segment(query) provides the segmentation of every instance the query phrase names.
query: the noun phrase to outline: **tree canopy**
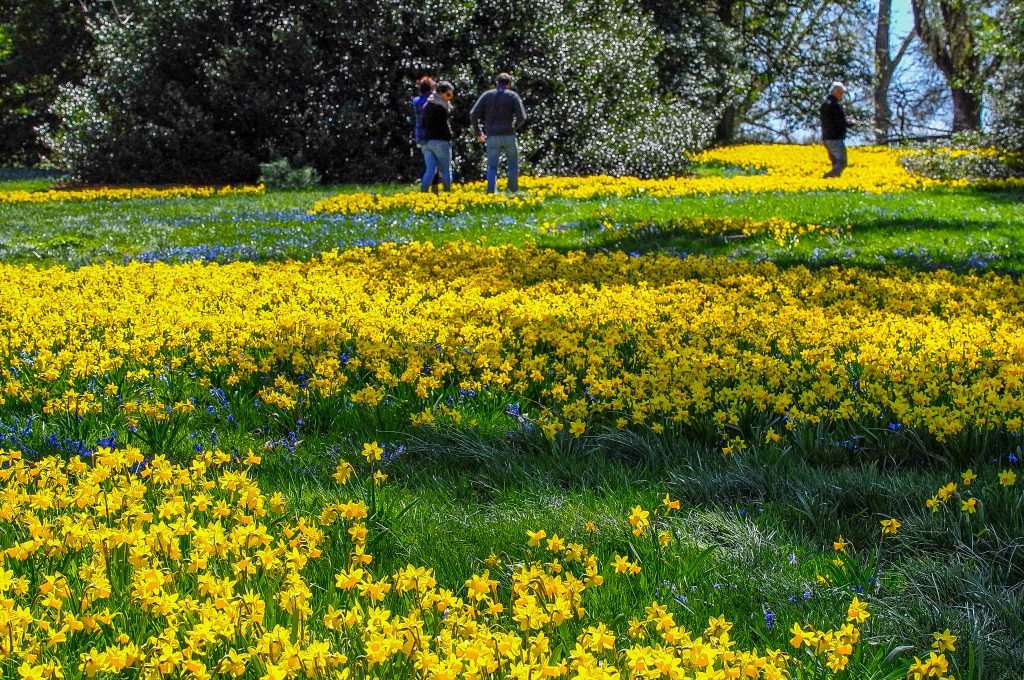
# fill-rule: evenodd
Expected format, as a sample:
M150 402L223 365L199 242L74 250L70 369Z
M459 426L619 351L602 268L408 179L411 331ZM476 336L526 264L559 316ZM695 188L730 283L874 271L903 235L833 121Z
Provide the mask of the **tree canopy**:
M483 152L468 133L467 111L498 70L512 71L531 116L521 141L527 169L536 172L666 175L685 170L687 149L751 138L792 138L794 131L814 130L817 105L831 79L842 79L862 96L846 103L867 121L874 114L874 136L881 141L907 126L908 117L932 115L935 96L906 97L914 88L892 87L901 56L924 50L945 79L954 105L954 129L978 128L982 103L998 77L1007 82L1020 58L1011 51L1013 21L993 23L1002 3L914 0L916 34L891 51L886 16L893 3L862 0L744 0L373 0L116 0L6 0L0 19L0 164L32 164L45 159L84 180L128 182L239 181L256 179L259 163L285 157L295 164L313 166L328 181L408 180L417 167L410 137L410 99L415 78L428 73L456 84L457 172L463 179L479 176ZM1022 116L1010 95L997 107L1000 129L1009 130Z

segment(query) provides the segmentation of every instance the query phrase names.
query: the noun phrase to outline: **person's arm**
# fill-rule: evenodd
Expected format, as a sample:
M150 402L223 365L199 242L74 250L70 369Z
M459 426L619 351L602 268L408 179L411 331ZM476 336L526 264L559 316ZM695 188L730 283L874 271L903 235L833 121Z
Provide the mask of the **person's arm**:
M412 121L414 141L418 142L422 141L423 128L422 127L422 113L423 103L418 98L414 98L411 103L412 113Z
M485 106L485 101L487 94L485 93L478 98L470 112L470 119L471 125L476 134L477 138L481 141L485 140L485 136L480 128L481 117L482 117Z
M517 93L513 93L516 105L515 122L515 129L518 131L524 127L527 117L527 116L523 102L521 98Z

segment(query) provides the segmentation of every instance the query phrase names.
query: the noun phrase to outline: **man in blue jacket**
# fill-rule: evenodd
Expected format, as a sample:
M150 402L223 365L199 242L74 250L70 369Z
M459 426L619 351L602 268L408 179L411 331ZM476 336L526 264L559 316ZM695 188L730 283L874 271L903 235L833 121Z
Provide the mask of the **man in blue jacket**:
M832 164L832 169L823 176L827 178L839 178L847 165L847 153L845 143L848 123L844 110L839 103L846 91L845 85L838 81L834 81L831 86L829 93L820 108L823 143L828 151L829 158Z
M487 193L496 192L496 179L500 156L503 152L507 158L508 192L513 193L518 192L519 163L517 141L517 132L522 129L526 119L526 112L520 96L510 89L512 78L508 73L500 73L496 78L496 87L482 94L471 109L470 116L471 123L478 133L479 141L486 142L487 164ZM481 120L483 125L482 132L480 128Z

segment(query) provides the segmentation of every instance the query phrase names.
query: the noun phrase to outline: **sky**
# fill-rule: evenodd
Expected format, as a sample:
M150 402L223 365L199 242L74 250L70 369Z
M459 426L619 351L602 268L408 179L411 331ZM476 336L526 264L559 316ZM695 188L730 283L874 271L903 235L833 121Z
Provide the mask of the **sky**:
M913 18L909 0L897 0L893 5L893 14L891 28L891 34L893 38L893 42L898 44L898 40L902 38L913 29Z

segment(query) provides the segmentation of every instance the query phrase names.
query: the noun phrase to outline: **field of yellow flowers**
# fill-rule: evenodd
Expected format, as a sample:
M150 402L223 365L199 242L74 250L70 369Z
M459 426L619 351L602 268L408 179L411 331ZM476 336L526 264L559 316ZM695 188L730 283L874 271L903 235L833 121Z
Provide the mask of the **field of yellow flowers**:
M390 678L445 679L636 678L1009 678L1021 660L1024 500L1018 479L1024 411L1024 284L1012 273L829 266L813 267L669 254L491 245L482 237L472 242L386 241L267 261L153 261L45 267L0 262L0 676L15 678ZM762 194L841 193L889 197L978 187L914 176L886 149L854 149L848 177L820 180L820 148L738 147L707 152L696 161L748 169L734 176L640 180L628 178L529 178L523 198L486 197L474 183L440 198L409 193L343 193L307 205L303 215L378 218L395 211L440 214L453 223L472 210L539 214L527 231L541 236L560 227L545 219L546 204L619 200L598 215L615 238L645 238L646 227L614 225L610 214L638 201ZM168 200L178 216L194 202L265 200L263 187L0 193L0 203L47 212ZM769 239L782 247L802 237L841 238L837 225L739 214L680 218L690 233ZM988 189L1016 192L1021 182L1001 179Z
M593 176L589 177L525 177L519 182L524 195L483 194L484 183L475 182L454 186L452 192L437 195L408 192L392 194L366 193L345 193L317 202L312 212L349 213L406 210L424 213L455 213L479 206L501 206L512 209L538 205L549 199L585 200L601 197L633 197L679 198L723 194L794 193L848 191L891 194L938 187L964 187L971 183L965 180L937 180L912 175L899 161L912 151L898 152L885 147L860 147L849 150L850 168L841 178L822 178L821 148L810 146L747 145L704 151L693 159L699 163L712 163L747 169L751 173L725 177L682 177L646 180L630 177ZM1023 187L1024 179L1011 178L975 183L990 186Z
M871 428L898 423L941 446L959 445L974 435L1008 439L1021 434L1024 405L1024 288L1011 277L828 269L816 272L709 260L569 254L526 248L412 244L328 253L312 261L275 264L93 266L76 270L0 267L0 280L8 294L0 303L2 373L0 402L11 412L74 420L80 428L134 427L170 445L175 426L208 400L207 389L239 390L258 399L264 409L294 418L346 409L373 411L385 400L408 415L406 426L460 423L460 414L442 398L468 390L536 404L537 424L550 438L563 431L579 438L593 427L708 428L728 452L809 426Z

